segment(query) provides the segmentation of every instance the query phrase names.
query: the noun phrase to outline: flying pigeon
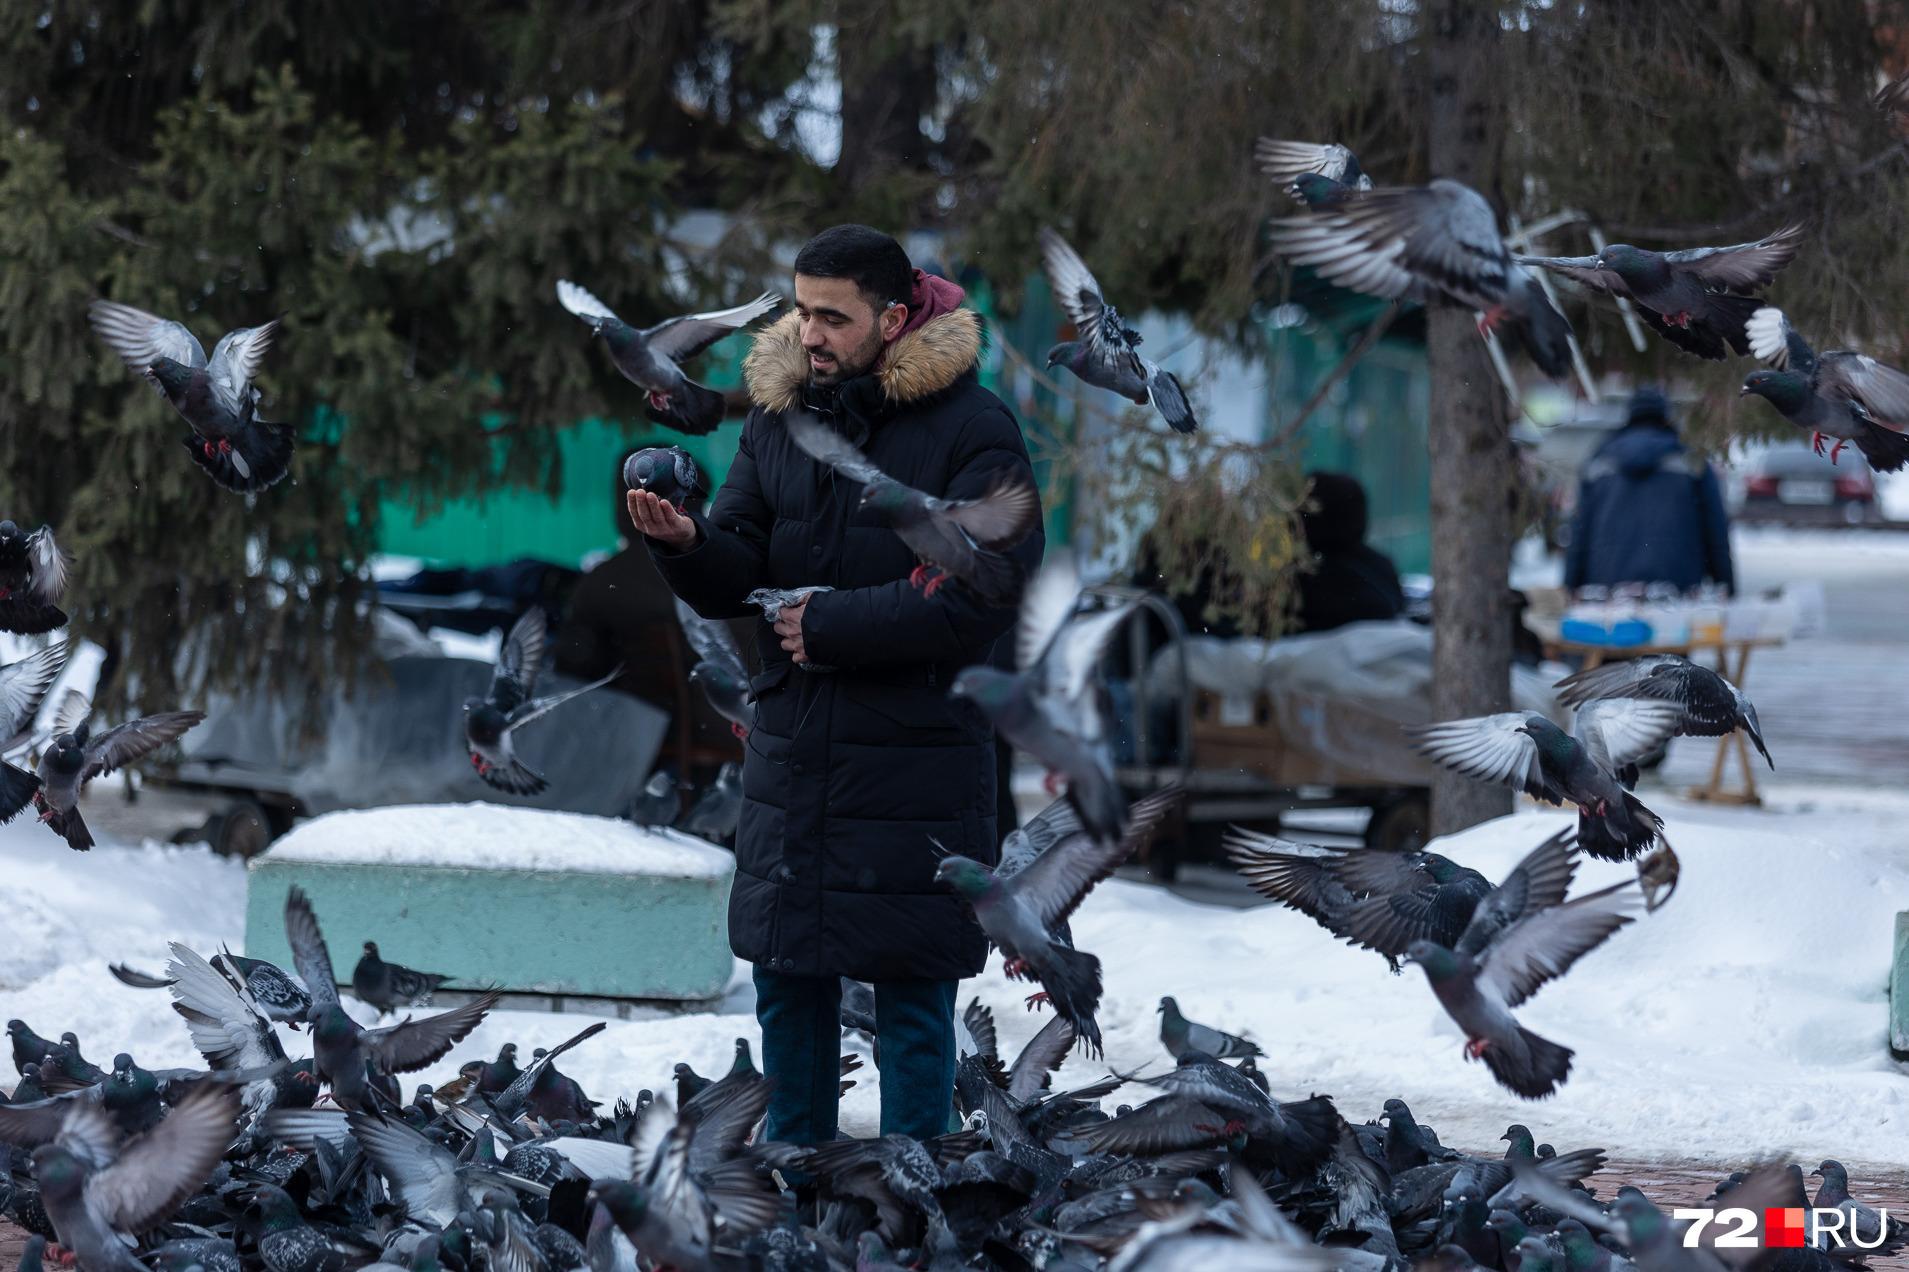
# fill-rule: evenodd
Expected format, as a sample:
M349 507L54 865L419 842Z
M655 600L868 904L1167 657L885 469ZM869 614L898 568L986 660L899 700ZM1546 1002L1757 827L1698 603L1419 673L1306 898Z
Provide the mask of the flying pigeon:
M500 997L492 990L453 1010L415 1020L409 1016L394 1025L364 1030L341 1007L330 955L315 913L301 887L292 886L285 901L286 932L297 972L313 996L313 1057L318 1078L329 1085L333 1101L344 1110L378 1112L376 1097L383 1094L394 1109L398 1104L391 1075L421 1069L439 1060L481 1023Z
M1071 560L1063 555L1045 564L1023 597L1017 631L1017 673L979 664L961 670L952 684L950 694L971 700L1015 747L1037 758L1052 774L1066 777L1067 796L1090 833L1103 840L1119 839L1127 808L1115 775L1099 665L1111 638L1137 606L1138 600L1083 610L1078 578Z
M1406 731L1418 739L1418 749L1438 763L1480 781L1508 786L1549 804L1571 803L1579 808L1578 841L1580 849L1603 860L1630 860L1656 841L1663 822L1620 783L1619 773L1652 751L1674 732L1683 714L1677 703L1619 698L1588 703L1577 712L1573 733L1567 733L1541 715L1512 712L1445 722Z
M749 675L733 633L724 622L704 618L679 598L674 598L675 611L680 625L697 659L689 674L690 681L701 685L709 704L730 723L732 731L738 739L745 739L755 723L755 707L749 696Z
M294 449L294 428L257 419L260 393L253 381L279 327L279 318L256 327L235 329L221 338L208 360L198 339L183 325L129 306L101 299L89 305L89 317L99 336L137 373L145 376L194 431L184 442L194 461L222 487L244 493L270 488L287 474Z
M678 365L772 310L782 301L779 296L768 292L745 304L728 309L671 318L648 329L637 329L622 321L606 304L579 285L560 279L555 288L562 306L590 326L593 335L604 338L618 371L644 391L653 417L686 434L707 435L721 423L725 407L722 395L688 378Z
M1262 172L1298 202L1315 207L1339 201L1351 193L1370 190L1373 183L1349 148L1335 143L1311 143L1262 137L1256 142L1254 154Z
M316 1083L306 1071L286 1067L287 1056L271 1024L247 986L242 971L229 962L230 956L221 954L216 965L184 945L174 941L167 967L174 1010L185 1020L193 1043L214 1073L258 1074L240 1088L240 1105L248 1128L272 1108L308 1106L317 1093Z
M1168 996L1161 999L1158 1010L1161 1015L1161 1043L1177 1062L1196 1052L1218 1059L1261 1057L1265 1054L1257 1045L1248 1040L1190 1020L1183 1016L1175 998Z
M626 459L623 469L623 480L626 488L645 490L668 502L680 512L703 502L709 493L707 482L694 459L679 446L645 448L634 453Z
M1466 1034L1466 1059L1482 1058L1501 1085L1524 1098L1536 1099L1553 1093L1569 1073L1573 1051L1520 1027L1510 1012L1633 919L1639 892L1627 881L1554 906L1526 913L1522 899L1500 889L1480 904L1479 913L1452 949L1427 940L1413 941L1406 958L1422 967L1440 1004Z
M681 797L675 782L668 773L658 770L648 780L643 789L632 801L628 814L630 820L638 826L652 828L668 826L674 823L681 811Z
M1818 355L1793 327L1781 309L1765 306L1753 312L1746 327L1751 352L1775 369L1753 371L1744 381L1740 396L1761 395L1792 424L1810 431L1814 452L1822 455L1825 436L1836 440L1828 455L1833 464L1844 447L1853 444L1876 471L1896 472L1909 463L1909 375L1850 349L1835 349Z
M141 717L91 737L87 723L81 722L74 730L56 735L40 761L38 775L42 786L32 797L41 814L41 820L66 839L71 849L88 851L95 843L76 805L85 786L95 778L135 762L180 737L206 718L202 711L176 711Z
M297 981L277 966L267 961L235 955L223 948L219 965L221 972L231 978L233 986L250 996L252 1006L270 1021L286 1024L294 1030L307 1018L311 1005L310 995ZM149 989L169 988L178 983L174 977L149 975L121 964L111 964L108 971L120 982L134 988Z
M1793 258L1802 243L1803 227L1794 224L1755 242L1722 247L1704 247L1661 253L1624 244L1609 244L1592 257L1516 257L1519 264L1560 274L1584 286L1633 301L1653 329L1680 349L1707 359L1720 360L1733 350L1738 356L1751 352L1745 325L1762 303L1757 296Z
M25 635L37 635L65 626L69 619L57 604L64 590L71 561L57 544L50 526L27 533L11 520L0 520L0 630Z
M187 1093L154 1128L127 1142L102 1106L75 1100L56 1139L33 1150L33 1165L42 1203L62 1245L75 1253L78 1266L92 1272L143 1272L143 1265L131 1254L130 1238L160 1225L207 1180L232 1138L237 1098L231 1089L206 1083Z
M66 651L64 644L55 644L17 661L0 667L0 756L8 753L30 740L44 696L65 665ZM38 775L0 759L0 824L6 823L26 807L42 784Z
M471 762L478 775L492 787L516 795L535 795L547 789L547 780L524 764L515 754L514 732L572 699L609 683L622 673L622 666L583 686L543 698L531 698L541 672L547 625L541 608L533 605L516 621L502 646L487 698L467 698L465 729Z
M452 978L447 975L419 971L382 960L376 941L365 941L363 952L351 976L354 996L378 1009L381 1014L392 1012L402 1007L428 1003L434 991Z
M1139 405L1152 405L1172 429L1185 435L1194 432L1198 424L1179 379L1138 353L1142 338L1105 299L1101 287L1077 253L1054 231L1044 227L1039 234L1044 268L1057 301L1073 322L1077 338L1056 345L1047 352L1045 366L1050 369L1063 365L1085 383L1111 391Z
M1774 764L1763 739L1755 707L1737 687L1715 671L1680 655L1646 655L1575 673L1556 683L1561 703L1575 708L1596 700L1629 698L1667 701L1683 709L1675 735L1717 737L1741 728L1773 770Z
M1238 1069L1191 1050L1175 1069L1163 1075L1135 1079L1161 1089L1165 1095L1128 1113L1082 1131L1075 1136L1089 1151L1151 1154L1226 1143L1241 1134L1268 1147L1284 1174L1303 1179L1329 1157L1338 1134L1339 1115L1329 1096L1315 1095L1303 1101L1276 1102Z
M1007 975L1037 979L1059 1015L1073 1024L1084 1050L1095 1056L1101 1051L1101 1035L1094 1017L1101 991L1099 959L1055 941L1052 930L1078 907L1089 891L1153 835L1181 793L1170 788L1136 804L1126 836L1108 840L1081 833L1053 846L1017 875L1005 880L981 863L960 855L945 856L937 866L936 881L949 885L968 902L990 942L1004 955Z
M866 459L858 449L806 410L784 414L784 423L797 447L817 462L864 486L859 507L878 513L921 561L909 581L930 596L950 577L963 581L989 606L1011 604L1022 579L1016 564L1003 554L1017 545L1035 528L1040 512L1038 495L1030 483L1000 474L980 496L966 499L946 499L928 495L891 478Z
M1457 181L1437 178L1425 186L1340 190L1306 215L1275 220L1269 229L1273 248L1296 266L1309 266L1335 284L1380 299L1443 303L1482 312L1481 333L1509 317L1521 343L1541 370L1556 379L1569 370L1569 324L1512 257L1499 233L1495 213L1481 194Z
M1892 111L1899 114L1909 115L1909 73L1905 73L1888 83L1875 94L1873 100L1877 108L1887 112Z
M678 829L716 843L726 842L735 832L739 821L742 802L742 781L741 766L732 760L723 764L715 781L702 794L679 823Z

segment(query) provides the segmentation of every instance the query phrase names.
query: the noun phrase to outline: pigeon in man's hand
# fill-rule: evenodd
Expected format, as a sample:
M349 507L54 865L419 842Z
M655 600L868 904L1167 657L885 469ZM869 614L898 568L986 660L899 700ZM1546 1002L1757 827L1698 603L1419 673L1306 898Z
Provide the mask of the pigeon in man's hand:
M1758 296L1794 256L1803 242L1803 227L1794 224L1755 242L1662 253L1625 244L1609 244L1592 257L1516 257L1520 265L1548 270L1591 289L1630 300L1653 329L1680 349L1706 359L1721 360L1733 351L1740 356L1751 352L1745 325L1762 303Z
M55 644L17 661L0 667L0 755L7 754L27 743L34 735L34 725L46 693L66 665L66 645ZM6 823L26 807L41 786L41 778L29 771L0 759L0 824Z
M87 723L81 722L74 730L56 735L40 761L38 775L42 786L32 797L42 819L75 850L88 851L95 843L76 805L89 781L133 763L177 739L205 718L203 711L168 712L142 717L92 736Z
M808 411L786 412L783 421L797 447L817 462L864 486L858 507L875 512L893 529L920 562L909 581L931 597L948 578L958 579L990 606L1011 604L1022 581L1020 569L1005 553L1021 543L1036 526L1040 511L1038 495L1031 483L1001 474L975 498L946 499L928 495L885 475L854 446Z
M650 776L644 787L632 801L628 814L630 820L638 826L648 828L664 827L673 824L681 812L681 796L676 784L668 773L658 770Z
M57 544L50 526L26 533L12 520L0 520L0 631L36 636L65 626L69 619L57 604L65 588L70 560Z
M1295 266L1309 266L1330 281L1360 293L1384 299L1448 304L1482 313L1481 333L1509 318L1520 343L1544 373L1557 379L1570 370L1569 325L1526 271L1515 263L1499 232L1496 215L1482 194L1454 180L1436 179L1425 186L1325 189L1312 182L1300 182L1302 189L1324 197L1304 215L1275 220L1269 228L1273 248Z
M1017 673L983 665L968 666L957 675L949 692L972 701L1011 744L1042 762L1050 774L1050 787L1056 775L1066 777L1067 797L1092 835L1106 841L1120 838L1127 806L1114 776L1105 687L1099 674L1100 662L1113 635L1137 608L1138 598L1097 608L1086 607L1072 559L1063 556L1047 561L1023 597L1017 631Z
M673 598L674 608L681 628L697 659L689 674L689 681L700 684L710 705L729 722L737 739L746 739L755 722L755 707L749 696L749 675L733 633L725 622L704 618L679 598Z
M1683 710L1674 734L1678 736L1718 737L1741 729L1773 770L1775 766L1762 736L1756 710L1740 689L1715 671L1680 655L1662 654L1626 659L1569 675L1555 684L1560 703L1575 708L1596 700L1632 698L1671 702Z
M503 644L487 697L465 700L465 733L472 765L479 777L496 789L519 795L535 795L547 789L547 780L518 759L514 744L514 732L578 696L606 685L622 673L622 666L583 686L543 698L531 698L541 673L547 630L543 610L534 604L516 621Z
M435 990L452 978L446 975L420 971L382 960L376 941L364 941L362 956L354 969L351 980L354 996L378 1009L382 1015L403 1007L428 1003Z
M256 418L260 392L253 381L280 325L277 317L260 326L236 329L222 337L208 360L198 339L183 325L117 302L94 300L88 315L99 336L137 373L143 375L194 430L184 442L195 463L223 487L240 492L264 491L287 475L294 450L294 428Z
M632 454L626 459L623 470L623 482L631 490L644 490L671 504L679 513L689 510L692 505L700 506L709 493L707 482L694 459L679 446L645 448Z
M703 792L678 825L678 829L714 843L725 843L734 835L739 821L742 803L742 780L740 764L730 761L723 764L714 782Z
M1501 1085L1528 1100L1553 1093L1569 1074L1573 1051L1521 1027L1511 1012L1550 980L1560 977L1619 928L1633 920L1641 894L1631 880L1549 907L1529 911L1521 889L1509 881L1480 904L1477 914L1453 949L1425 940L1412 942L1406 958L1422 967L1440 1004L1466 1034L1465 1058L1482 1058Z
M593 294L573 282L561 279L555 288L563 307L590 326L592 334L604 339L615 365L625 378L646 392L650 418L689 435L709 434L721 423L725 409L723 395L690 379L678 364L698 355L723 338L774 310L782 298L769 292L745 304L728 309L671 318L645 330L632 327Z
M1854 445L1875 471L1900 472L1909 461L1909 375L1852 349L1834 349L1818 355L1798 333L1781 310L1768 306L1757 309L1746 325L1751 352L1775 369L1754 371L1745 379L1740 396L1762 396L1790 423L1811 432L1812 449L1822 455L1825 436L1836 440L1828 455L1833 465L1844 446Z
M745 599L746 603L758 607L762 610L765 621L773 625L778 621L784 608L802 605L809 596L835 590L828 585L810 585L791 589L763 588L754 589ZM805 672L833 672L835 668L814 663L805 657L793 661L794 665Z
M991 943L1004 955L1007 975L1037 980L1058 1014L1073 1024L1085 1052L1098 1056L1102 1037L1094 1016L1101 994L1100 962L1094 955L1064 946L1054 938L1053 929L1075 910L1091 889L1151 838L1182 793L1177 788L1160 792L1136 803L1126 836L1109 840L1083 832L1053 846L1013 878L1001 879L999 872L964 856L948 855L938 864L935 879L950 886L967 901Z
M1663 743L1677 729L1683 710L1675 703L1630 698L1594 701L1578 710L1572 733L1567 733L1541 715L1513 712L1440 723L1406 730L1418 740L1418 749L1438 763L1480 781L1507 786L1553 805L1571 803L1579 808L1578 845L1584 852L1604 860L1629 861L1656 841L1663 821L1623 786L1620 775Z
M1085 383L1111 391L1139 405L1152 405L1174 431L1185 434L1194 432L1198 423L1179 379L1138 353L1142 338L1105 299L1101 287L1078 254L1054 231L1044 227L1039 234L1044 268L1057 301L1073 322L1076 338L1053 346L1046 355L1046 368L1065 367Z

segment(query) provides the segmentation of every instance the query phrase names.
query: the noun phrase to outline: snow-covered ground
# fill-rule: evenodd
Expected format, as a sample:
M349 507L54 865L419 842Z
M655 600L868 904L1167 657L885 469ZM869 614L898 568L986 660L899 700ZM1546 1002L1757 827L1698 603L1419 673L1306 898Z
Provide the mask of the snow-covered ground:
M1115 880L1094 893L1073 921L1078 941L1105 961L1105 1062L1071 1059L1062 1080L1161 1068L1155 1004L1171 992L1194 1018L1253 1035L1269 1053L1263 1066L1282 1097L1329 1091L1354 1120L1373 1116L1386 1096L1402 1095L1452 1143L1488 1147L1510 1121L1523 1121L1562 1147L1595 1143L1623 1156L1735 1160L1780 1151L1900 1168L1909 1139L1909 1069L1886 1055L1886 986L1894 911L1909 905L1909 796L1778 787L1765 811L1700 808L1655 798L1683 864L1681 888L1665 908L1627 928L1520 1011L1526 1025L1577 1050L1572 1078L1556 1098L1530 1105L1498 1089L1482 1066L1461 1060L1461 1041L1413 967L1394 978L1376 956L1341 945L1301 917L1279 909L1201 906L1144 885ZM0 944L0 1017L21 1017L48 1036L73 1028L96 1062L125 1047L148 1066L193 1063L185 1032L164 993L123 988L106 971L114 959L157 972L169 938L209 949L242 936L244 871L200 848L150 845L73 853L25 818L0 830L8 938ZM565 1057L564 1066L599 1100L667 1086L675 1062L722 1073L737 1037L756 1038L745 967L718 1011L621 1022ZM1496 878L1563 820L1559 813L1529 811L1448 839L1440 849ZM515 1040L524 1051L568 1037L582 1018L518 1011L497 1013L422 1080L444 1081L460 1063ZM1020 1006L1027 986L1001 978L997 965L962 990L992 1005L1006 1046L1017 1046L1043 1022ZM872 1133L878 1108L872 1068L843 1102L849 1131ZM1630 868L1587 861L1579 873L1579 890L1622 879ZM303 1053L306 1034L282 1033L291 1054Z

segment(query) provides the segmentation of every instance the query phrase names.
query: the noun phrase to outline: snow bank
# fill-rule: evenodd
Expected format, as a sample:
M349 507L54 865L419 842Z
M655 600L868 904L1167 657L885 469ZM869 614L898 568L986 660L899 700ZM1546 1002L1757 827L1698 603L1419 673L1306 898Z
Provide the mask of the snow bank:
M482 803L456 805L413 805L335 812L301 823L269 849L274 860L332 864L396 865L458 869L661 875L697 878L718 878L733 869L733 857L703 840L669 829L644 829L616 819Z

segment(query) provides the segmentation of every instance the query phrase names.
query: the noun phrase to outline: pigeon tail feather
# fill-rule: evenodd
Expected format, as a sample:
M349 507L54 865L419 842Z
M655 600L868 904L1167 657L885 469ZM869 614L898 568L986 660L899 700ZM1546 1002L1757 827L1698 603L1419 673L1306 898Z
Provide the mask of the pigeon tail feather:
M1882 472L1897 472L1909 465L1909 434L1897 432L1871 420L1863 420L1853 442L1873 469Z
M1054 943L1041 959L1040 981L1057 1013L1074 1026L1082 1051L1096 1058L1101 1054L1102 1036L1094 1016L1102 993L1100 961L1093 955Z
M10 821L24 809L41 786L41 781L37 775L8 763L0 762L0 825Z
M1546 1039L1520 1026L1517 1031L1521 1047L1515 1049L1494 1045L1485 1047L1482 1057L1495 1078L1507 1089L1526 1099L1540 1099L1553 1093L1567 1078L1574 1053L1571 1049Z
M1607 807L1606 816L1597 816L1580 809L1578 828L1578 847L1585 854L1607 861L1630 861L1647 849L1656 841L1663 825L1662 820L1630 792L1624 791L1620 801Z
M651 411L652 418L679 432L694 436L703 436L713 431L721 424L727 409L726 398L721 394L686 377L672 392L666 407Z

